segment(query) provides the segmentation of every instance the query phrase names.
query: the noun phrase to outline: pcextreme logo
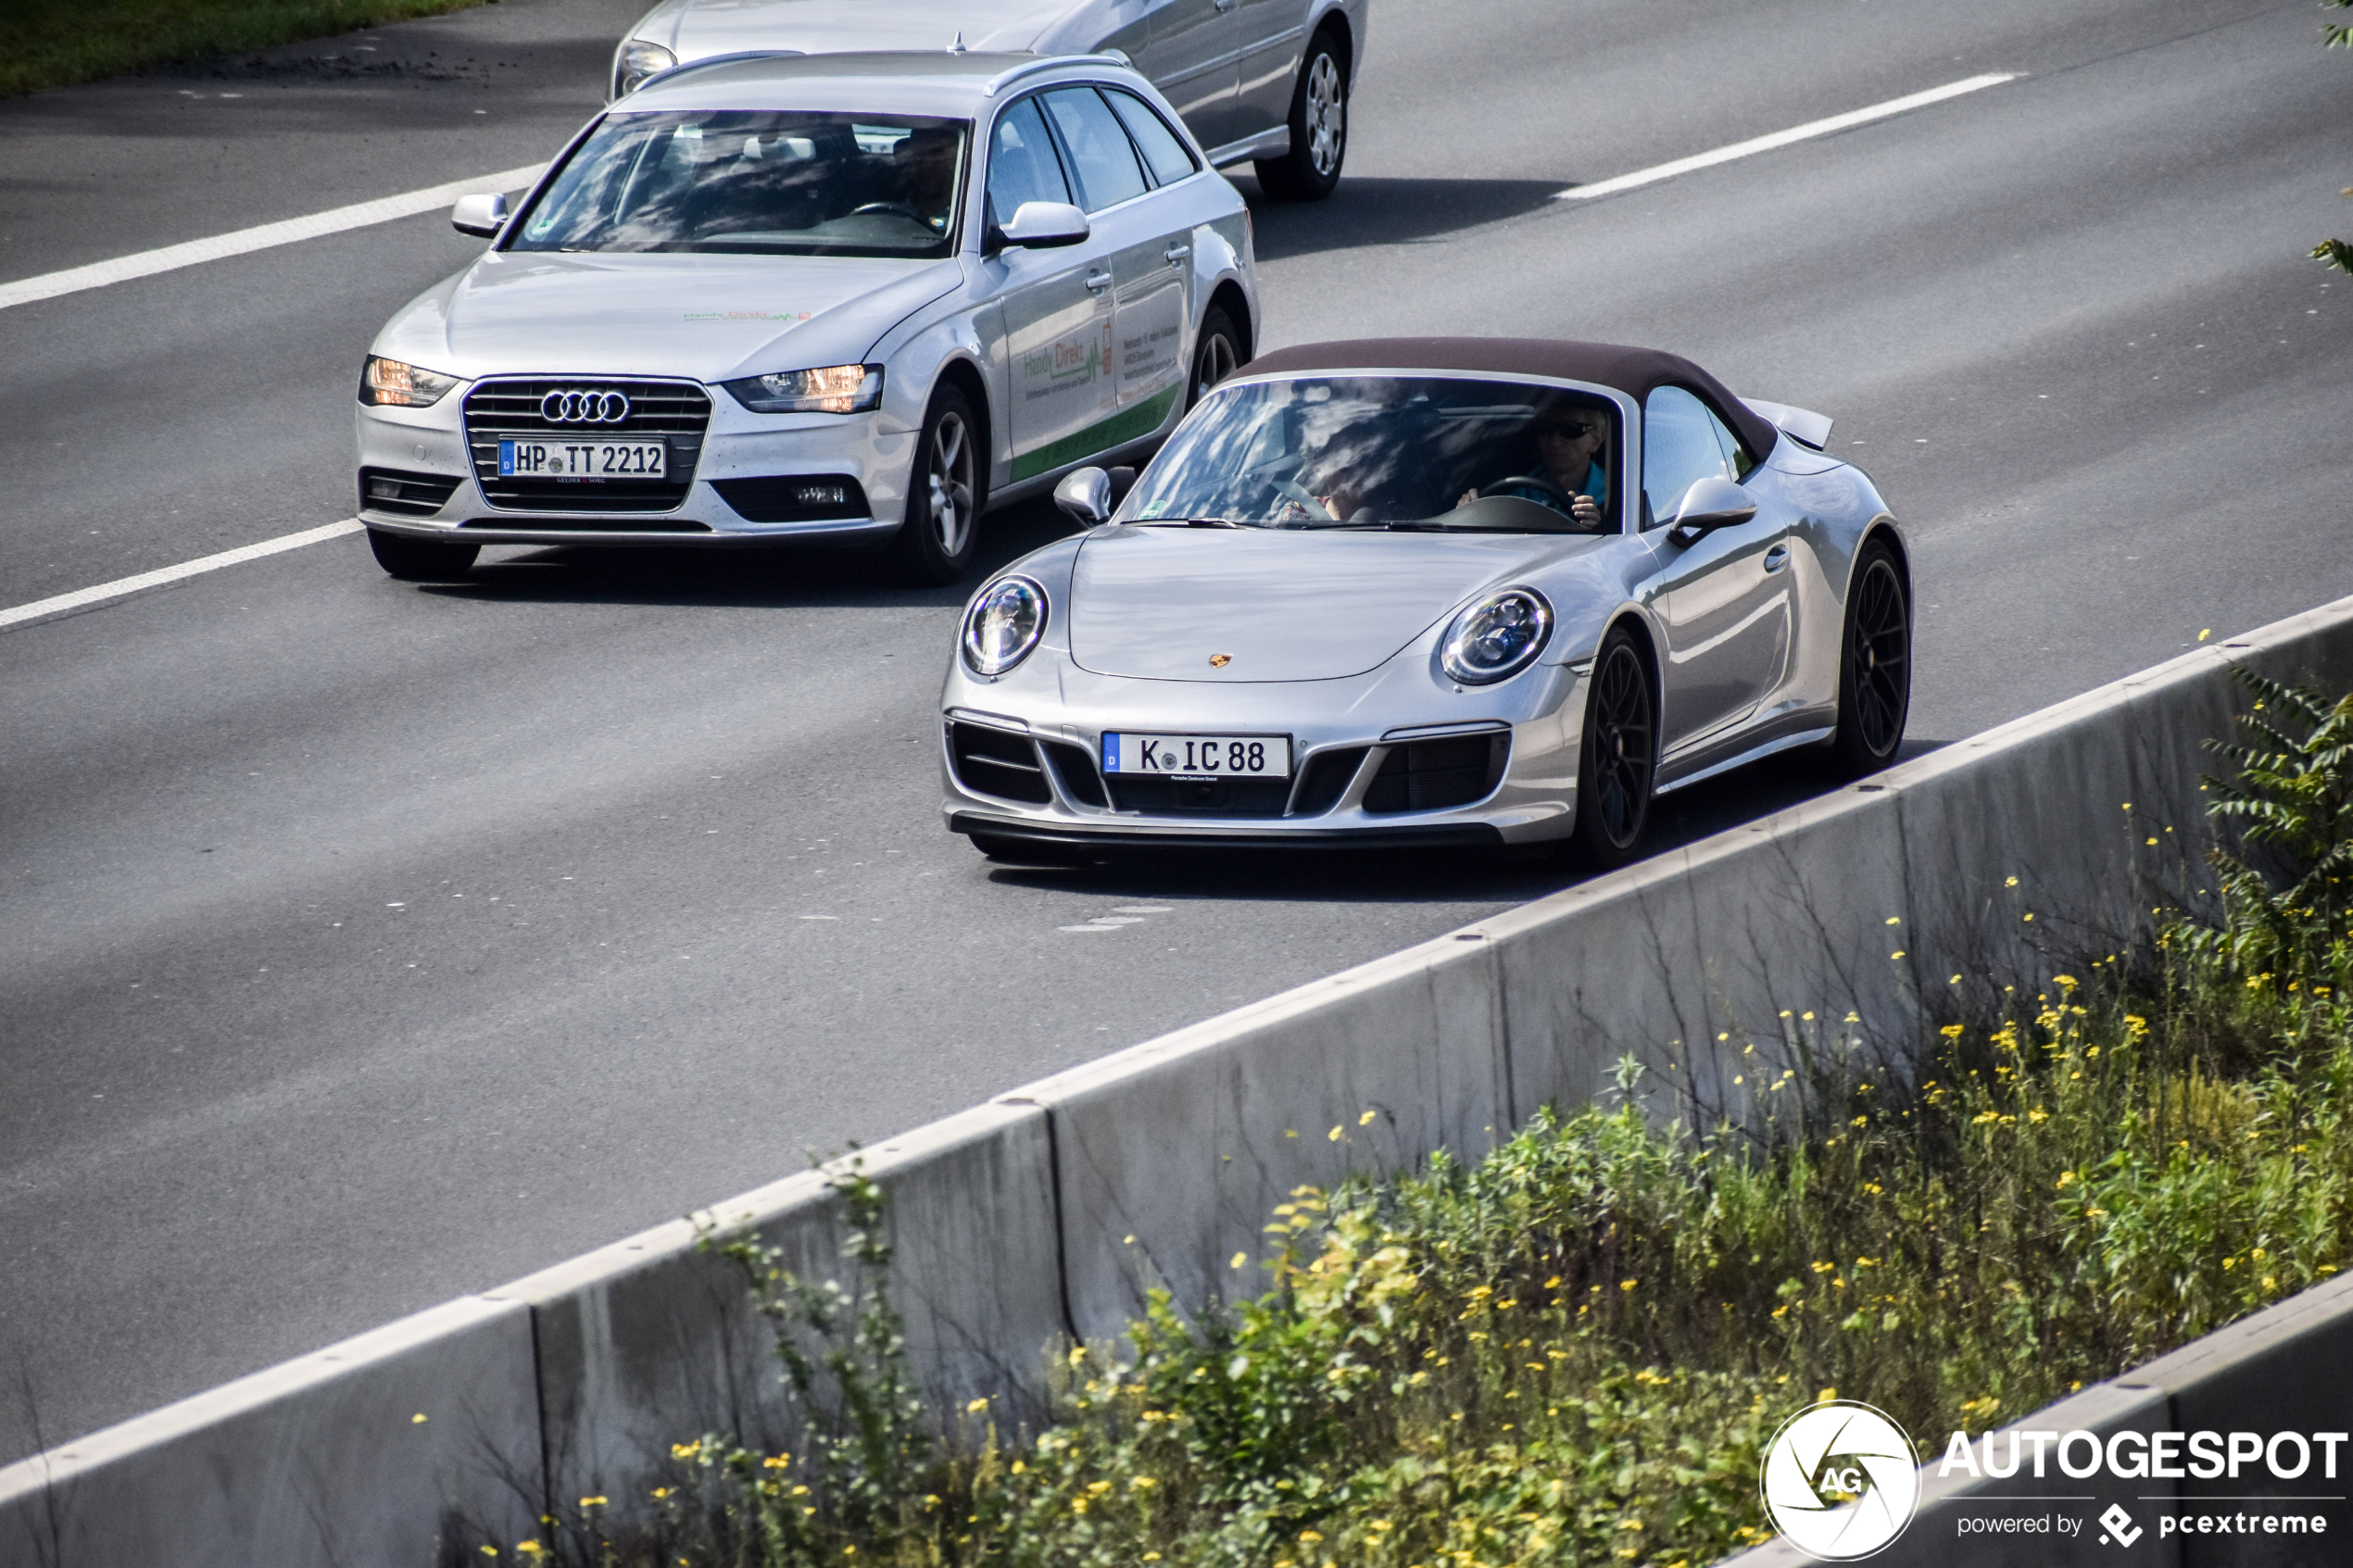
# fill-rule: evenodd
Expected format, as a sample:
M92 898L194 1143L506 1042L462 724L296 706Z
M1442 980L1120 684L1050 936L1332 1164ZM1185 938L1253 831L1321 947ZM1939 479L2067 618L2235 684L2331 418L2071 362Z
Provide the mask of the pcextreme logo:
M1760 1468L1760 1490L1768 1517L1793 1546L1819 1562L1849 1562L1869 1557L1897 1539L1909 1522L1919 1499L1918 1463L1910 1438L1894 1420L1874 1407L1850 1400L1830 1400L1808 1408L1786 1421L1768 1443Z

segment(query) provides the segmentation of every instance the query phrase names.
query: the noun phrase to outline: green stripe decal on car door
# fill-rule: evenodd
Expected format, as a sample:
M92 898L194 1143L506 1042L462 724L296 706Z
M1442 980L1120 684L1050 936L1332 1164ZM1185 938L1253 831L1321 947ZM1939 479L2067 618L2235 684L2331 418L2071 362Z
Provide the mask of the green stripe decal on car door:
M1012 479L1019 482L1152 433L1165 420L1180 388L1173 386L1084 430L1014 458Z

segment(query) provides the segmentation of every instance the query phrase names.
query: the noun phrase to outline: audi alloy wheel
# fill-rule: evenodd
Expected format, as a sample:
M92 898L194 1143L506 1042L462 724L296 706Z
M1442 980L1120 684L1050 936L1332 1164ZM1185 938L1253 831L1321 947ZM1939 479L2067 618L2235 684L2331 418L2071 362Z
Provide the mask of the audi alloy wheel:
M1187 408L1196 406L1209 390L1237 371L1242 360L1240 333L1223 308L1213 306L1205 314L1198 335L1193 371L1187 399Z
M979 515L985 504L977 423L965 395L951 383L936 392L918 445L904 523L892 547L902 575L914 582L937 585L960 582L969 571L976 545Z

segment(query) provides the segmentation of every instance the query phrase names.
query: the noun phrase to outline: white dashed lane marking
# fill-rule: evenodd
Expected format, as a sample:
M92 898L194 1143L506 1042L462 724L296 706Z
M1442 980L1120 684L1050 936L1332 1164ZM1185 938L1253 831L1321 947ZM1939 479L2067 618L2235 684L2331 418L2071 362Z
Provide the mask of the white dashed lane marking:
M1064 925L1056 928L1061 932L1079 934L1118 931L1128 926L1148 923L1150 916L1172 912L1173 906L1136 904L1115 907L1112 913L1095 917L1084 923Z
M535 183L547 166L535 164L438 185L0 284L0 309L404 218L451 206L463 194L517 191Z

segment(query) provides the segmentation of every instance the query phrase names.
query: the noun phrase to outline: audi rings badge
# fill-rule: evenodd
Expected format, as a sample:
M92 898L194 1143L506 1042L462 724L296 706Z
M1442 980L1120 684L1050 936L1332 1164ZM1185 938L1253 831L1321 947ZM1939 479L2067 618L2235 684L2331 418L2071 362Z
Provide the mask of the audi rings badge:
M632 405L625 395L614 390L550 390L541 400L540 410L545 421L555 424L620 424L627 419Z

